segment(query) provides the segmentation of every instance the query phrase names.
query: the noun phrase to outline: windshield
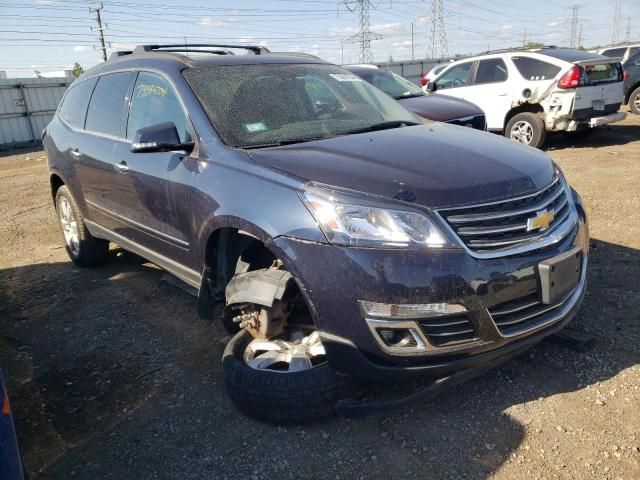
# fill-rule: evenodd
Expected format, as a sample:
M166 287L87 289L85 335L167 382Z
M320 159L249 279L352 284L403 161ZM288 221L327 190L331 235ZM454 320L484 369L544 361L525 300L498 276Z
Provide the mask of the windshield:
M385 71L381 71L372 69L371 71L361 72L358 73L359 76L392 97L398 99L413 96L421 96L425 94L420 88L404 78L391 72Z
M219 65L193 68L185 71L184 75L203 105L215 128L225 142L231 146L248 148L334 137L383 125L389 128L419 123L419 119L399 104L355 75L336 66L320 64L254 64L250 65Z

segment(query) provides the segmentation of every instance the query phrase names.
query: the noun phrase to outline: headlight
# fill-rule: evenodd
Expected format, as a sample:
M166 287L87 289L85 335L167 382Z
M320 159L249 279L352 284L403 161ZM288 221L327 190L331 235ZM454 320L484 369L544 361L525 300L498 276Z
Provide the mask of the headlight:
M331 243L348 246L368 246L405 247L411 245L422 245L435 248L455 246L447 238L432 219L422 212L381 206L377 200L340 190L310 186L305 189L301 196L326 236Z

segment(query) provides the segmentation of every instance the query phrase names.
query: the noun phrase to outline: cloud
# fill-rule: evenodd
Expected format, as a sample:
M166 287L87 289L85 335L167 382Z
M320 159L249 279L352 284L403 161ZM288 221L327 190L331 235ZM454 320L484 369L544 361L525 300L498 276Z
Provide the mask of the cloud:
M37 0L37 3L43 5L50 5L56 2L53 1L55 0Z
M74 46L73 49L74 52L81 52L86 51L90 49L88 46L84 46L78 45L76 46Z
M564 23L564 19L561 19L556 21L552 21L548 23L547 22L547 26L549 26L553 27L561 25Z
M202 26L210 28L216 28L224 26L224 22L217 20L212 19L214 18L208 17L204 17L199 20L199 25Z
M508 25L502 25L500 28L503 30L512 30L513 28L514 27L510 24L506 24Z
M371 31L382 35L387 34L408 31L409 26L398 23L387 23L385 24L377 24L369 26ZM343 36L350 36L355 35L359 31L358 27L349 26L345 27L332 27L328 29L328 35L332 37Z
M402 49L405 49L411 47L411 40L406 40L399 42L395 42L391 44L391 47Z

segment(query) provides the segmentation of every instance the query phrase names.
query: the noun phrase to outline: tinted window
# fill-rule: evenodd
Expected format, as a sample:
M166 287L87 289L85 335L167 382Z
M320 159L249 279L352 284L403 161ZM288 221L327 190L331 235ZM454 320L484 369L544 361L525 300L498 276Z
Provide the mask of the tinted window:
M64 120L71 125L77 128L83 128L87 107L91 94L96 82L95 78L78 83L70 88L65 97L59 113Z
M462 87L468 85L471 69L473 62L466 62L452 67L443 74L436 82L438 89Z
M126 97L129 89L132 74L128 72L105 75L100 78L93 93L87 114L86 125L86 129L100 133L119 136L121 132L122 119Z
M628 57L630 57L629 58L636 55L639 51L640 53L640 47L633 47L631 48L630 49Z
M141 72L137 78L132 97L127 127L127 138L132 139L138 129L166 122L173 122L177 129L181 142L189 142L193 140L188 120L180 103L170 84L162 77L153 73Z
M359 73L359 76L394 98L398 98L416 95L423 95L424 93L420 88L402 77L391 72L375 70Z
M512 57L512 60L522 77L528 80L546 80L554 78L560 72L560 67L543 61L528 57Z
M616 58L617 57L623 57L626 52L626 47L622 47L624 48L617 48L606 50L601 54L608 57Z
M507 67L502 59L496 58L498 59L493 59L481 60L478 65L475 81L475 84L492 83L505 81L507 78Z

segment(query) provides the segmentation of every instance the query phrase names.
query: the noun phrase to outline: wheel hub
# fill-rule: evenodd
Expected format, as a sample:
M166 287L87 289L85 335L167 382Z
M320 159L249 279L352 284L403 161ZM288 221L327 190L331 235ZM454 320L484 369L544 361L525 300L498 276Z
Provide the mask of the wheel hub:
M510 138L517 141L528 145L532 143L531 142L533 137L533 127L527 121L520 120L512 126L510 134Z
M283 373L289 373L307 370L326 362L326 354L317 330L307 335L301 330L297 329L288 332L280 338L270 339L254 339L246 346L244 354L244 361L248 366L257 370L265 370Z
M78 255L79 251L79 241L78 224L74 217L71 205L67 199L63 197L60 197L59 206L59 217L65 241L69 249L74 255Z

